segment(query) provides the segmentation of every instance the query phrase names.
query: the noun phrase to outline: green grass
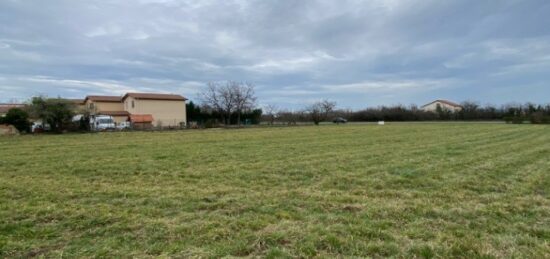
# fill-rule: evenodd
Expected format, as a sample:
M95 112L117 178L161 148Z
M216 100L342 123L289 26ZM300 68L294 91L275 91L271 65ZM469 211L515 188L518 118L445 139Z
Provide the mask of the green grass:
M436 257L490 258L515 257L543 258L550 256L550 127L533 125L456 124L396 124L383 126L359 125L170 132L86 134L7 137L0 138L0 257L207 257L240 256L277 258L286 257L378 257L429 258Z

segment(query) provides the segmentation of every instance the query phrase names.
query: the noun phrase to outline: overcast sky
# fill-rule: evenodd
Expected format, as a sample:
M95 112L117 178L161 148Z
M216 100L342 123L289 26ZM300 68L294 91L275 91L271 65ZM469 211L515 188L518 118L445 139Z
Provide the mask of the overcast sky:
M531 101L541 103L550 103L550 0L397 0L343 1L261 0L253 1L105 0L101 1L87 0L0 0L0 103L15 99L22 100L36 94L76 98L91 94L119 95L129 91L178 93L195 100L207 81L233 80L254 82L261 104L275 104L280 107L297 108L324 97L336 101L341 108L363 108L369 106L399 104L421 104L441 98L457 101L471 100L495 104Z

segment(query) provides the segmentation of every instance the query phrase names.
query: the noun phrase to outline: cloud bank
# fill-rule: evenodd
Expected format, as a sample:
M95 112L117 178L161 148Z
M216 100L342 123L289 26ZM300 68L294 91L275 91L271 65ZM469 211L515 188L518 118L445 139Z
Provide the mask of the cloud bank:
M0 102L43 94L52 96L79 97L89 94L119 94L129 91L147 91L179 93L194 99L208 81L231 80L255 82L261 103L272 103L282 107L300 107L305 103L323 98L329 98L338 102L340 107L359 108L373 105L423 103L440 97L457 101L475 100L497 104L514 101L550 102L550 2L544 0L460 1L413 0L343 1L245 1L241 0L217 1L154 0L124 1L109 0L97 1L50 0L47 5L41 1L0 1Z

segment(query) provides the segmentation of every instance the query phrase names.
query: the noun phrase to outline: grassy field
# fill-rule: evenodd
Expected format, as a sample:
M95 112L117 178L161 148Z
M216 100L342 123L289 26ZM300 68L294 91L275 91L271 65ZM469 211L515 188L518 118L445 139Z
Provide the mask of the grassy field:
M395 124L383 126L361 125L142 133L121 133L8 137L0 138L0 257L210 257L233 256L264 257L416 257L420 258L443 257L521 257L542 258L550 256L550 126L490 124Z

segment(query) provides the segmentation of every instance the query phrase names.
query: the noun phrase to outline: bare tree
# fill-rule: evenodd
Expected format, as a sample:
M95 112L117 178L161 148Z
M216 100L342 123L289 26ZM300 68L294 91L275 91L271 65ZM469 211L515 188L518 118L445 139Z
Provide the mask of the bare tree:
M203 90L200 94L200 98L202 99L203 106L204 105L208 107L213 110L217 111L221 113L223 109L220 100L219 101L220 98L218 94L218 84L213 82L208 82L207 86L204 91Z
M281 110L277 113L277 117L281 119L280 120L287 123L287 125L296 125L298 121L303 121L301 120L305 117L302 111L295 112L286 110Z
M333 110L336 106L336 103L328 100L323 100L318 102L317 102L307 107L306 106L306 111L309 115L310 119L314 122L315 125L319 125L320 122L325 121L328 117L329 113L333 111Z
M234 92L232 89L233 82L228 81L227 83L221 84L218 88L218 92L221 102L222 109L225 119L225 124L228 125L231 123L231 115L236 109L236 104L235 99Z
M229 82L224 84L217 82L209 82L206 89L200 94L203 103L221 114L222 120L225 124L229 124L231 114L234 110L234 100L233 93L230 89Z
M237 117L238 125L242 124L241 123L241 116L242 112L251 109L256 103L256 99L254 89L254 85L251 83L244 83L230 82L231 91L234 93L232 95L234 99L235 109L237 113Z
M204 104L219 112L222 116L222 119L226 125L231 123L231 115L236 111L238 118L238 124L240 124L240 117L242 112L255 106L256 98L254 95L254 85L250 83L241 83L233 81L228 81L226 82L209 82L206 89L201 94L201 98Z
M272 104L269 104L264 107L264 111L269 121L269 125L273 125L277 114L278 112L278 107Z
M321 106L323 114L323 120L326 120L331 112L333 111L336 106L336 102L334 102L324 99L326 100L321 101Z

